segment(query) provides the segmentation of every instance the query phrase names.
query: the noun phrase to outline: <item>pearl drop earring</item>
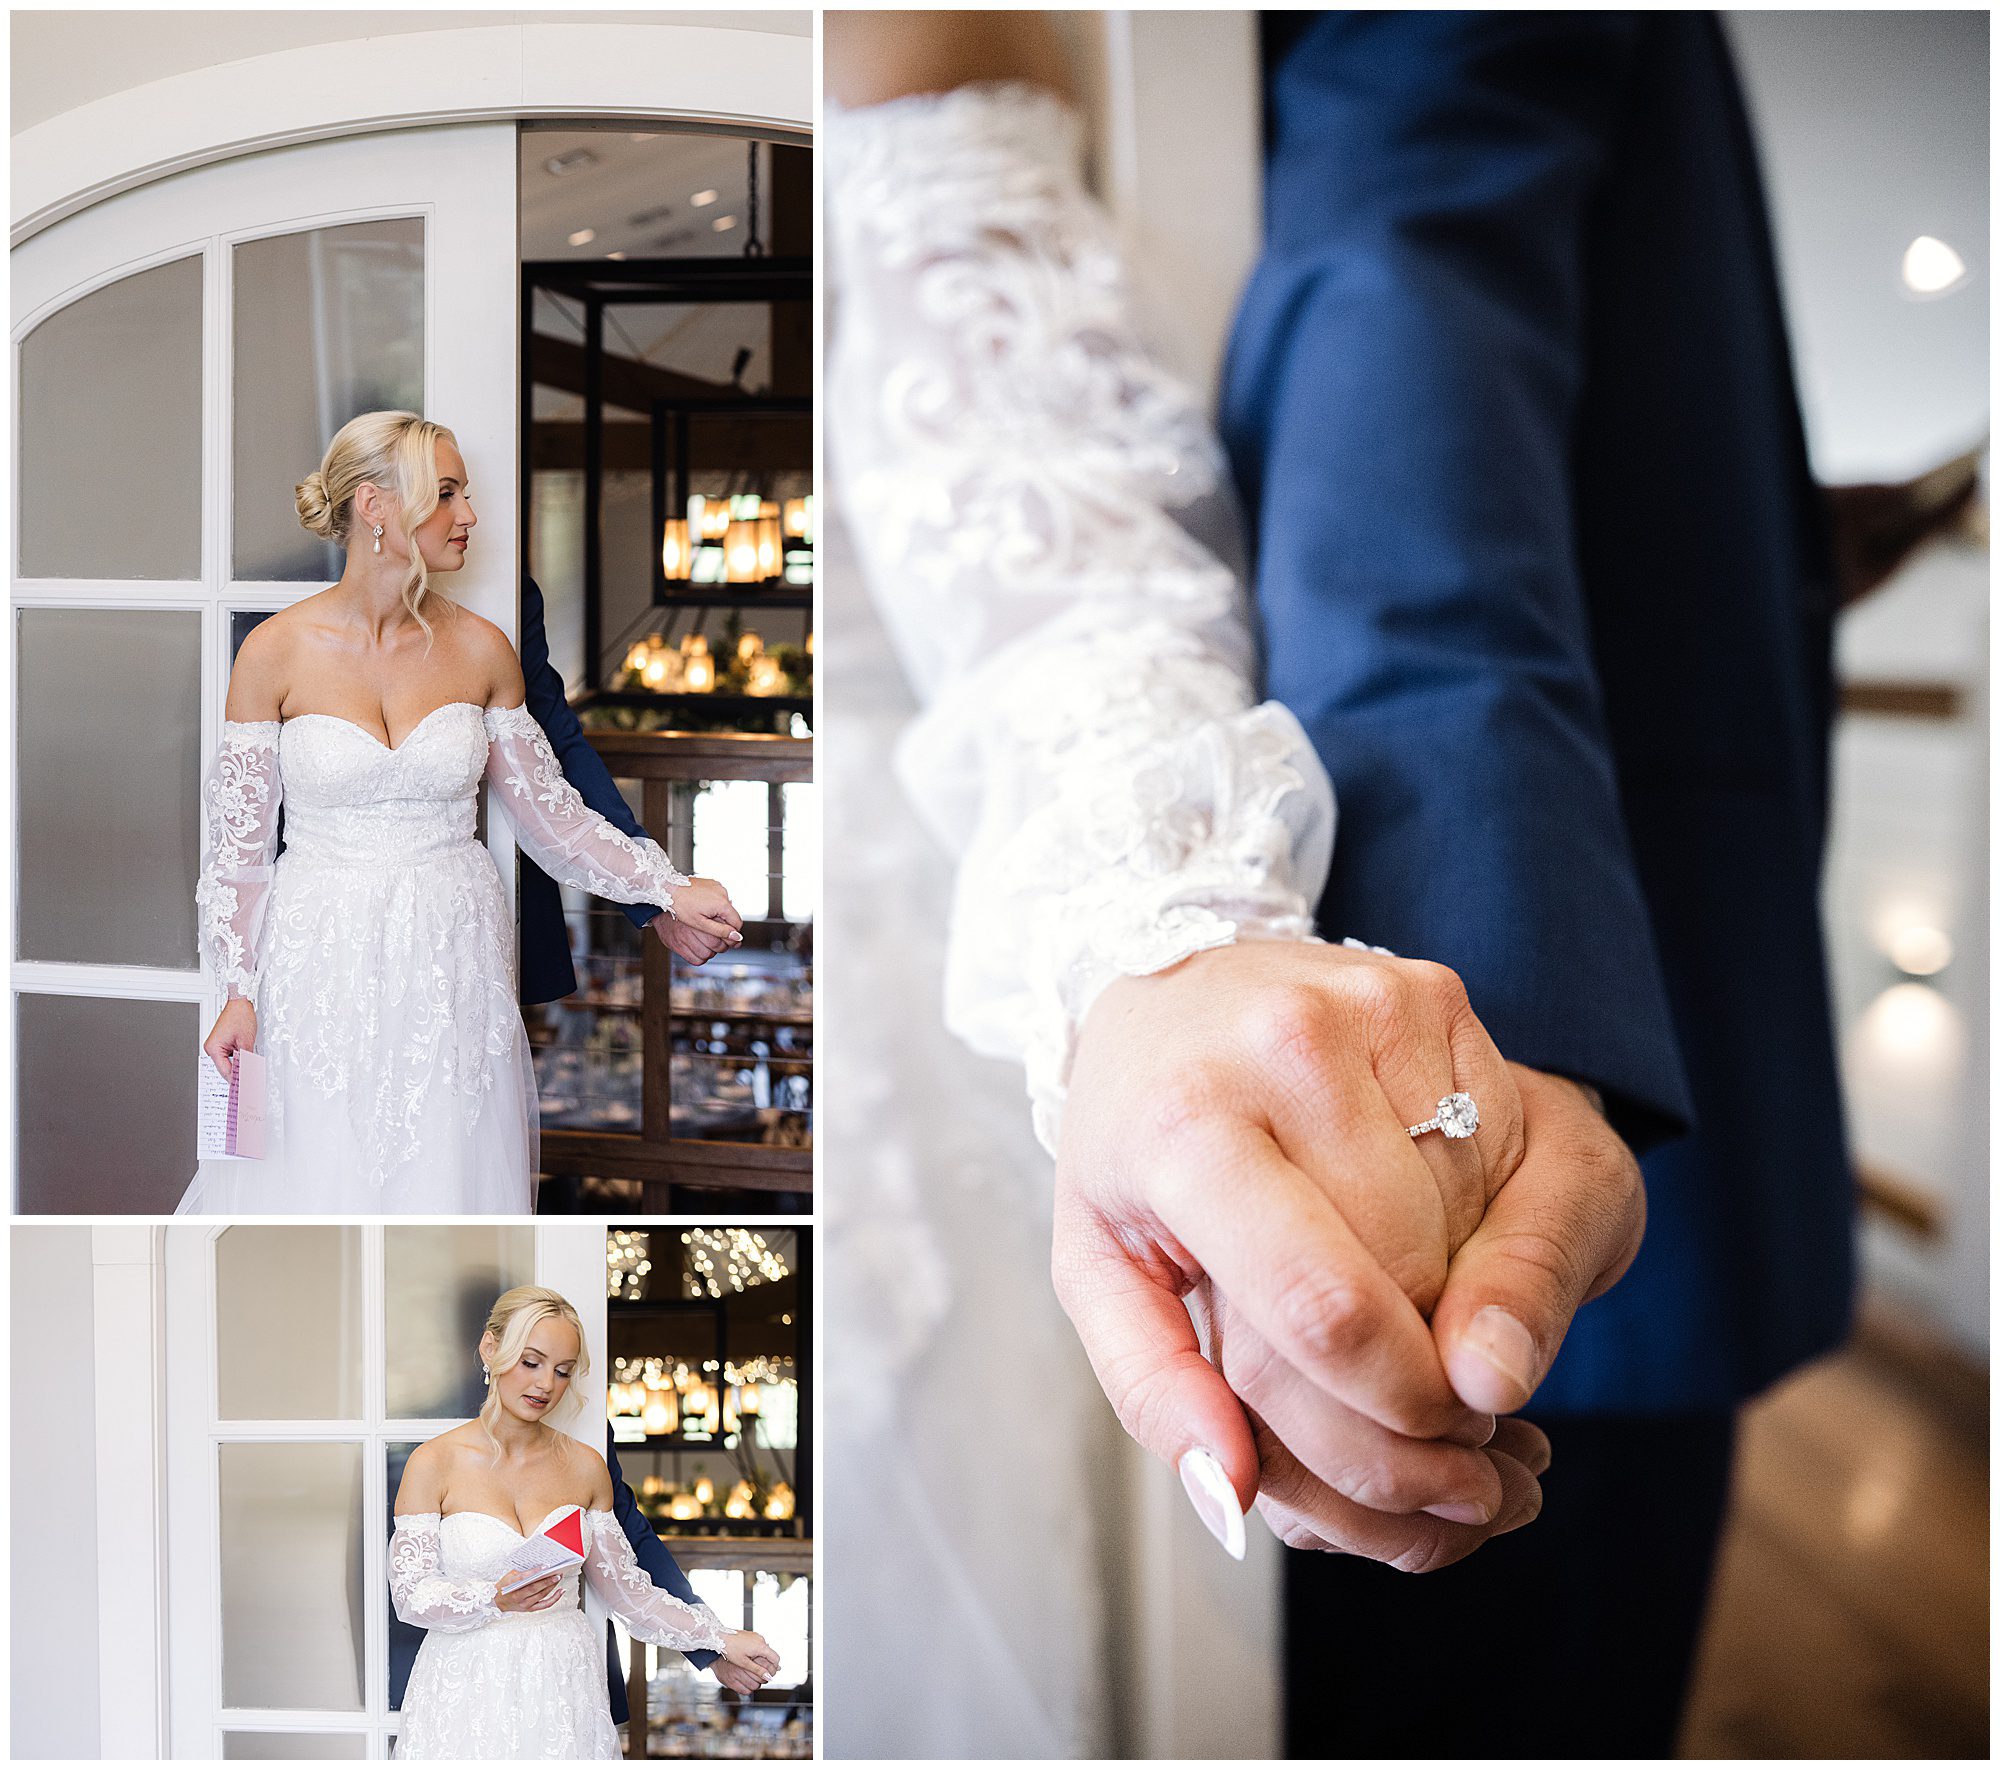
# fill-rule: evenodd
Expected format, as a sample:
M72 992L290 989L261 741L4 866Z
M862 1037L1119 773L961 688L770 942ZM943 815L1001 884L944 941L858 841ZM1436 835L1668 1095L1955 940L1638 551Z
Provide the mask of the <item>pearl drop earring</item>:
M373 526L374 543L373 552L378 555L382 552L381 539L384 532L383 525L378 524Z
M482 1377L484 1386L490 1387L491 1381L490 1367L482 1366Z

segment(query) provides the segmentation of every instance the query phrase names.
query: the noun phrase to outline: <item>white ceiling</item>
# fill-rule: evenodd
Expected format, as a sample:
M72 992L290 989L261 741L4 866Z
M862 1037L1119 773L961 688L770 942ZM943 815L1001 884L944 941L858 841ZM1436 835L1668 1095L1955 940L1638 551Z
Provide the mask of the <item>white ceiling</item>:
M634 258L737 256L748 236L746 140L731 137L680 133L535 128L522 131L521 144L522 255L526 259L600 260L619 250ZM694 306L620 306L607 310L607 349L726 385L740 346L754 352L743 382L752 389L767 385L770 369L770 314L756 304L711 304ZM533 321L536 331L577 342L582 337L575 306L544 294L537 298ZM537 418L570 417L580 412L582 401L542 386L535 394ZM760 146L760 236L770 245L770 154ZM592 239L572 246L570 235L591 228ZM696 206L692 197L714 190L715 200ZM734 226L717 232L717 219L730 219Z
M95 99L178 74L311 44L458 27L498 26L528 22L646 24L712 27L804 37L812 33L811 11L624 10L460 11L99 11L79 10L11 12L11 132L15 134Z
M597 259L622 251L632 257L735 255L747 237L747 142L735 137L679 133L530 128L521 134L521 248L524 259ZM760 148L760 232L768 250L770 240L770 156ZM572 246L570 234L590 228L594 238ZM718 194L709 204L697 206L691 199L710 190ZM717 220L732 224L718 231Z
M1912 474L1982 439L1989 423L1989 54L1986 12L1756 12L1726 14L1745 81L1767 182L1815 467L1822 479L1835 482ZM1965 260L1971 275L1957 291L1930 299L1913 298L1900 284L1901 256L1912 241L1925 233L1943 239Z

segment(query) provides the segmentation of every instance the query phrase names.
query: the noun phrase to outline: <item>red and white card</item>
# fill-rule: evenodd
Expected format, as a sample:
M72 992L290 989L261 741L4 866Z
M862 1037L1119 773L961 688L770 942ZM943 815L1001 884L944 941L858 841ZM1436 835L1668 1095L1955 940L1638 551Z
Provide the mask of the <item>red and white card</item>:
M564 1571L581 1565L585 1561L583 1508L572 1506L553 1514L538 1533L525 1539L523 1547L511 1556L513 1574L517 1576L504 1582L502 1589L507 1590L551 1572Z

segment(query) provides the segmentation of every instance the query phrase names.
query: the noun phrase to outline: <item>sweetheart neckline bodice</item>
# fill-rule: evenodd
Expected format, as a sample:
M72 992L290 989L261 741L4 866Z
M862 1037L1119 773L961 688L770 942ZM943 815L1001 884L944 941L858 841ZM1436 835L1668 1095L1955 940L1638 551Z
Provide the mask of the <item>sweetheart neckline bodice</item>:
M526 1532L521 1531L508 1521L488 1512L473 1507L451 1513L439 1515L440 1525L452 1519L467 1517L485 1518L501 1526L524 1541L529 1540L546 1526L550 1519L574 1506L576 1510L587 1513L589 1508L573 1502L556 1505L544 1514L533 1530Z
M442 704L424 715L406 733L404 739L390 745L365 726L344 716L322 712L310 712L295 714L279 722L280 728L307 720L326 721L349 728L368 740L388 755L397 755L433 720L443 713L454 708L467 708L480 714L482 718L487 710L483 704L462 700L454 700Z

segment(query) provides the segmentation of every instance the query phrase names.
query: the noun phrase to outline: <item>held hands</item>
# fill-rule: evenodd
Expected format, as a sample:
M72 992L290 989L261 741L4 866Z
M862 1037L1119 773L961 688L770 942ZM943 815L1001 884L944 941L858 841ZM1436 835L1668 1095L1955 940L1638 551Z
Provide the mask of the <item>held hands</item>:
M1255 944L1201 954L1156 976L1113 983L1089 1014L1078 1049L1057 1165L1055 1282L1106 1391L1132 1435L1171 1463L1205 1450L1210 1483L1183 1475L1212 1529L1228 1542L1234 1508L1261 1492L1266 1519L1290 1543L1358 1552L1412 1569L1441 1565L1537 1514L1548 1441L1526 1422L1494 1422L1533 1393L1579 1303L1615 1282L1636 1251L1644 1214L1636 1164L1577 1086L1503 1061L1445 968L1345 948ZM1481 1126L1470 1140L1407 1136L1455 1088L1478 1100ZM1213 1363L1204 1358L1181 1298L1205 1304Z
M226 1078L232 1077L234 1055L237 1050L256 1050L257 1024L255 1009L247 999L232 996L225 1003L203 1045L203 1049Z
M698 877L673 892L674 908L649 924L657 931L662 941L687 964L699 966L724 949L742 944L742 919L725 890L717 881Z
M724 1687L741 1696L754 1695L768 1680L770 1674L759 1667L747 1667L719 1657L710 1667L716 1678Z
M753 1631L725 1631L722 1656L713 1667L719 1679L738 1694L750 1694L760 1687L781 1668L779 1656L764 1638Z

